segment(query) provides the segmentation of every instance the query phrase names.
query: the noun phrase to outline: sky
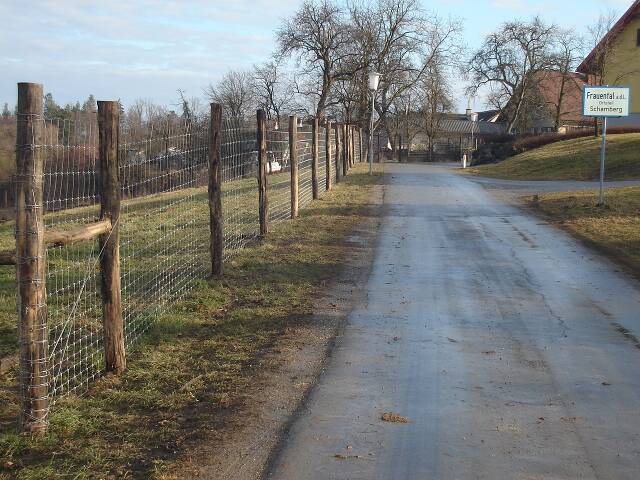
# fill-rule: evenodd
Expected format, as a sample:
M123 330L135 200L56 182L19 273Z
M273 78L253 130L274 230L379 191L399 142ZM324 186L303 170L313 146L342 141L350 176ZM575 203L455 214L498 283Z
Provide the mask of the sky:
M187 96L204 97L203 90L211 82L216 82L229 68L245 68L268 59L275 47L275 32L282 20L294 12L303 0L113 0L96 2L87 0L0 0L0 16L3 20L0 30L0 107L7 101L12 109L16 101L16 84L23 81L42 83L60 104L81 102L92 93L99 100L121 100L126 106L138 98L149 99L166 106L177 104L177 89L185 90ZM450 16L460 19L464 28L464 42L470 50L479 46L485 36L506 21L516 18L525 19L537 14L547 21L582 31L602 13L613 9L621 16L633 0L422 0L423 7L445 17ZM462 83L455 84L457 108L464 110L467 101L462 94ZM474 109L481 110L485 105L478 99Z

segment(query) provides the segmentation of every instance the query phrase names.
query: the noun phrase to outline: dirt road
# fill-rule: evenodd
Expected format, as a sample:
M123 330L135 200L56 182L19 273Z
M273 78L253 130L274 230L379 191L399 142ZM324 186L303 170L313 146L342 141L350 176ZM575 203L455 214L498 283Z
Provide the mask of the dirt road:
M289 480L310 479L637 479L640 468L640 346L635 335L640 335L640 285L560 231L491 196L480 184L437 165L386 165L390 181L386 189L384 222L364 300L357 304L323 374L273 460L268 478ZM381 421L384 412L395 412L409 419L407 424Z

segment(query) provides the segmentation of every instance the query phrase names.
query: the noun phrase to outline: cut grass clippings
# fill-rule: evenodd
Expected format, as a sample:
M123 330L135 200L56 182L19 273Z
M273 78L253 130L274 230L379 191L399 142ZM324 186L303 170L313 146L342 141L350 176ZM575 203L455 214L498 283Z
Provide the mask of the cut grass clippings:
M464 172L496 178L520 180L595 180L599 178L601 138L583 137L554 143L516 155L498 163L469 168ZM606 180L636 179L640 178L640 133L610 135L607 139Z
M69 396L57 401L51 411L49 432L44 437L34 438L17 433L18 401L16 394L16 369L0 375L0 479L109 478L157 478L187 448L212 429L222 429L225 413L241 405L243 393L251 383L262 355L285 333L310 317L315 300L338 274L350 249L348 236L363 218L372 214L371 197L373 185L381 182L382 173L369 177L363 164L355 167L343 182L302 211L301 218L272 226L268 239L260 244L240 251L225 267L225 274L222 280L199 281L195 289L161 316L128 357L128 368L121 377L110 376L98 380L83 397Z
M551 221L630 269L640 278L640 187L606 189L604 208L597 206L597 191L587 191L551 193L529 198L529 202L537 211L541 212Z

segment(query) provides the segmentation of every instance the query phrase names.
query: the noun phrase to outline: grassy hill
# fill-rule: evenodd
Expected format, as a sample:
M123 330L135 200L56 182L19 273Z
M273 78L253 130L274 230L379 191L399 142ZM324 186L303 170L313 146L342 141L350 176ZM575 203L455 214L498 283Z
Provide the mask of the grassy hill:
M591 137L585 137L558 142L525 152L514 156L499 163L470 168L468 173L505 179L532 180L595 180L599 178L600 151L601 140ZM607 150L606 179L611 180L634 179L640 178L640 133L612 135L607 138Z

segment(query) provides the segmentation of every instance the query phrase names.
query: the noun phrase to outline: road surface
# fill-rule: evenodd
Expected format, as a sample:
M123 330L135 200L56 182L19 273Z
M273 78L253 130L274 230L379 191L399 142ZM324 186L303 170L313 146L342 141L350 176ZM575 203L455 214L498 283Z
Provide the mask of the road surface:
M491 196L480 184L438 165L388 164L384 219L372 272L366 285L367 299L355 307L322 375L296 419L272 464L268 478L286 480L313 479L435 479L640 479L640 346L634 334L640 335L640 286L606 261L547 224ZM380 420L384 412L394 412L406 417L410 423L391 423Z

